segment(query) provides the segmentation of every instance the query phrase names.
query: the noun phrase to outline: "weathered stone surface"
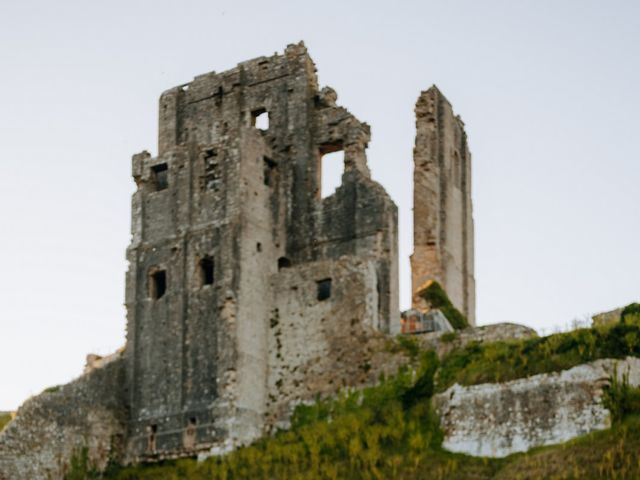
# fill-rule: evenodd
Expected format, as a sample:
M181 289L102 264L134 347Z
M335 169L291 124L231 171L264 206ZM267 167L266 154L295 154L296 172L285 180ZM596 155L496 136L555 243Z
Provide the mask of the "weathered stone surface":
M592 321L594 326L600 326L615 323L620 321L623 308L618 308L613 310L596 314L592 316Z
M496 324L470 328L456 332L454 336L449 333L446 341L441 338L449 332L442 331L420 334L416 334L415 336L423 348L433 348L441 359L443 357L455 349L463 348L471 342L489 343L499 341L505 341L525 339L537 336L536 331L523 325L508 323L500 323Z
M85 374L90 372L98 368L101 368L114 361L118 360L122 358L123 348L122 348L112 354L106 356L102 356L94 354L87 354L86 359L86 363L83 372Z
M384 347L389 338L380 332L380 319L377 312L378 297L375 262L345 256L336 261L313 262L283 270L272 277L272 285L277 288L275 308L270 319L269 348L269 381L268 426L287 427L291 407L301 402L313 400L318 396L330 395L345 387L357 387L377 382L381 374L394 374L407 359L404 355L392 354ZM337 297L334 302L317 301L315 279L333 278L332 290Z
M453 332L454 330L449 321L439 309L433 309L425 314L426 325L427 323L433 331Z
M371 381L394 362L378 360L372 346L382 343L383 333L399 331L397 233L397 207L381 186L371 178L365 155L371 129L337 104L337 93L329 87L319 88L314 65L303 44L288 46L283 54L249 60L226 72L202 74L189 83L164 92L160 99L158 156L143 152L132 157L132 175L137 187L132 199L132 240L127 252L129 267L126 280L127 342L122 357L88 356L85 376L56 393L46 394L25 404L0 443L3 466L31 473L15 478L59 477L74 450L86 445L100 467L110 436L121 435L126 445L117 457L125 463L224 451L257 438L288 416L289 404ZM344 171L341 184L334 194L320 198L322 155L344 150ZM104 385L117 385L101 404ZM277 317L281 323L276 329L272 324Z
M416 137L414 153L414 251L411 257L412 277L413 307L420 308L423 301L417 294L421 286L429 280L437 280L446 291L453 304L466 316L471 325L475 324L474 234L474 228L471 195L471 155L468 148L464 124L459 116L454 115L451 105L438 88L434 86L421 94L416 105Z
M438 309L434 309L424 312L415 309L411 309L406 311L402 312L401 319L401 333L406 334L412 334L436 332L453 332L454 330L450 323L443 313Z
M21 406L16 416L0 434L0 480L15 480L19 479L40 480L62 479L68 468L71 457L86 448L89 461L98 468L104 468L111 457L117 458L121 452L126 429L126 413L124 409L124 362L120 357L102 368L98 368L66 385L52 389L30 399Z
M640 359L629 357L624 360L605 359L582 365L561 372L537 375L526 378L498 384L487 384L465 387L456 384L441 394L434 396L433 402L441 418L441 425L445 433L443 447L451 451L480 456L503 457L516 452L524 452L534 447L564 442L581 435L608 428L610 424L610 413L603 404L603 387L607 385L616 368L620 379L624 373L629 373L629 383L633 386L640 386Z
M154 158L145 152L134 156L132 173L138 187L132 201L132 242L128 250L130 268L127 277L128 336L126 350L130 433L126 461L151 460L215 450L248 442L262 435L273 415L272 366L270 321L276 311L303 298L302 319L281 318L294 332L283 331L283 337L305 339L305 328L310 332L334 312L350 323L356 319L381 332L398 331L397 208L381 186L371 179L365 152L370 136L370 127L336 104L338 94L330 88L319 89L314 65L303 45L289 45L283 54L249 60L226 72L202 74L188 84L166 91L160 99L159 154ZM344 172L341 186L327 199L320 196L322 155L344 150ZM285 362L311 361L315 352L333 353L310 334L304 347L310 351L305 357L285 357ZM287 282L287 268L307 274L297 292L274 278ZM342 256L366 267L351 269L348 284L338 276ZM322 281L332 283L330 296L322 300L316 291ZM258 129L260 116L268 116L268 127ZM313 389L307 376L304 397ZM361 299L356 296L365 289L368 295ZM358 284L353 293L342 290Z

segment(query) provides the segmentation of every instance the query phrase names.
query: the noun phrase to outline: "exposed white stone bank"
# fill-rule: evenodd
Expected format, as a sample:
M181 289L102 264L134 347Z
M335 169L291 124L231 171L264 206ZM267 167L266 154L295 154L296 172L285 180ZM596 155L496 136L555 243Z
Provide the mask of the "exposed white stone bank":
M441 394L434 396L433 400L441 419L441 425L445 433L443 447L450 451L479 456L502 457L518 452L523 452L535 447L565 442L573 438L610 427L610 413L603 404L603 389L609 382L617 366L618 378L627 372L631 386L640 386L640 359L628 357L623 360L605 359L582 365L560 372L538 375L499 384L487 384L465 387L456 384Z

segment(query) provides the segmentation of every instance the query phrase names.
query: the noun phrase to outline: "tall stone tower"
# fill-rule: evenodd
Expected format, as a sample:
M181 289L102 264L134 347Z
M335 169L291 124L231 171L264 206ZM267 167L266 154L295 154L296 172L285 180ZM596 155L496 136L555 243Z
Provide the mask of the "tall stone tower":
M397 208L381 186L370 178L365 152L370 135L370 128L335 103L337 96L331 88L319 89L313 63L302 44L288 46L284 54L247 61L228 71L197 76L191 83L165 91L160 100L158 157L144 153L133 156L133 177L138 187L132 199L132 241L127 254L130 265L127 277L126 303L128 314L127 345L125 353L130 417L127 452L130 461L164 458L254 439L262 435L266 418L275 401L290 398L281 390L295 380L290 392L292 401L307 381L295 379L310 353L318 354L327 342L315 345L305 332L316 332L320 339L328 317L344 319L345 329L356 320L384 333L398 329ZM344 150L344 172L341 186L328 198L320 198L322 155ZM286 343L299 352L286 357L281 351ZM295 374L287 369L296 362L302 364Z
M430 279L438 281L446 290L453 304L466 315L471 324L475 325L474 233L474 226L471 196L471 155L468 148L464 124L459 116L455 116L450 103L436 87L432 86L429 90L421 93L416 105L416 138L414 152L414 251L411 257L413 306L418 306L420 301L416 294L420 287Z

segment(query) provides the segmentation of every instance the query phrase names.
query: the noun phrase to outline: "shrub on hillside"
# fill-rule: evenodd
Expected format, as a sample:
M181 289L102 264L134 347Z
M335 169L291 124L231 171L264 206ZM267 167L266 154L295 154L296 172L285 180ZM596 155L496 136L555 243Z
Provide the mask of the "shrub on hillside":
M622 310L620 319L622 323L625 323L633 318L640 321L640 303L631 303Z

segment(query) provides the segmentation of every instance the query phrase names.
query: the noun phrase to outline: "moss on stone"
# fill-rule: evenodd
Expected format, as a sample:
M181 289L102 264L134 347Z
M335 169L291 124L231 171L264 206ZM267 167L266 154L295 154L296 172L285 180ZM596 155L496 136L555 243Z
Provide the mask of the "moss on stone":
M418 295L426 301L433 309L439 309L449 321L452 327L458 330L468 328L469 324L467 319L459 310L454 307L445 291L438 282L432 281L424 288L418 292Z

